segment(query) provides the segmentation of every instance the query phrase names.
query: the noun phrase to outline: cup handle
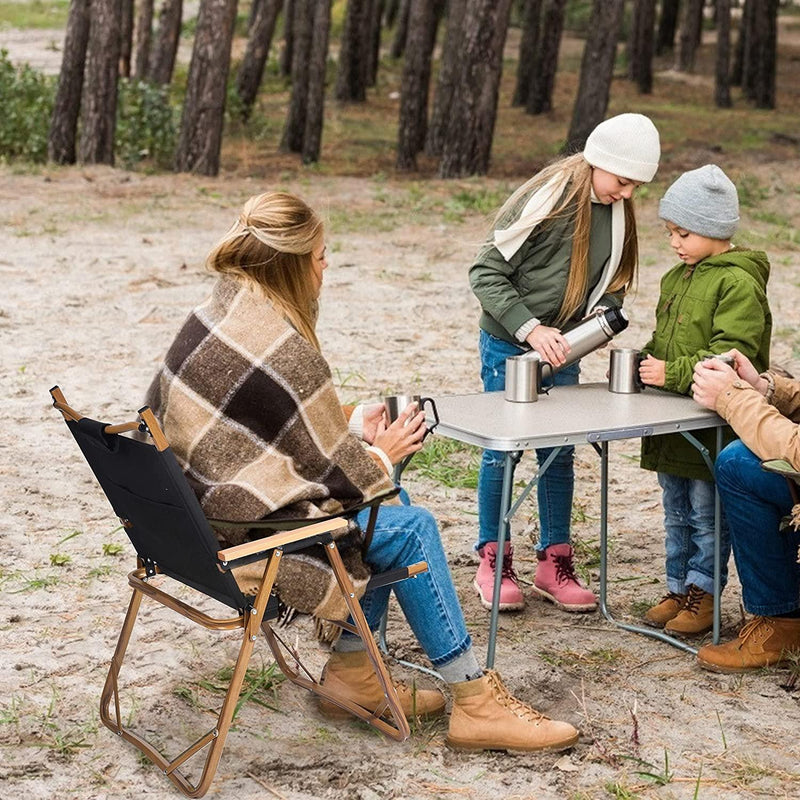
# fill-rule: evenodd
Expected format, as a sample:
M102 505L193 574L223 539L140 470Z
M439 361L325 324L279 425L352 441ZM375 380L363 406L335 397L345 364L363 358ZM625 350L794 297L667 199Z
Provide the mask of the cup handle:
M429 427L427 427L426 432L423 437L422 442L430 434L434 432L434 429L438 426L440 419L439 421L438 411L434 400L430 397L421 397L419 401L420 408L424 409L426 403L430 404L431 409L434 419L433 424Z

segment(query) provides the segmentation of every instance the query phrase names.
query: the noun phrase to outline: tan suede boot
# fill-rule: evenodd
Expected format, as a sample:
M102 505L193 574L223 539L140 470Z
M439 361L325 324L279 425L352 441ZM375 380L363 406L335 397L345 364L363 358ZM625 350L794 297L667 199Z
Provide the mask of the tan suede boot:
M340 652L334 651L325 665L320 683L328 689L345 698L371 711L375 710L385 702L384 694L366 651ZM418 717L431 717L441 715L445 709L445 699L440 691L407 686L399 682L393 682L403 711L407 719ZM348 712L330 701L318 697L320 713L330 718L343 719L351 716Z
M452 684L453 702L446 742L450 747L460 750L496 750L519 751L560 750L569 748L578 741L579 733L573 726L565 722L552 720L512 696L508 691L495 671L488 669L480 679Z
M649 609L644 615L643 619L645 623L653 627L661 628L678 614L682 609L686 603L687 595L670 592L663 597L659 603Z
M713 625L713 594L703 591L694 585L690 584L689 591L685 604L676 616L665 624L664 632L681 636L689 636L702 634L711 629Z
M738 673L751 671L781 663L800 650L800 619L794 618L757 616L744 625L735 640L720 645L706 645L697 652L697 661L699 666L708 670L724 673Z

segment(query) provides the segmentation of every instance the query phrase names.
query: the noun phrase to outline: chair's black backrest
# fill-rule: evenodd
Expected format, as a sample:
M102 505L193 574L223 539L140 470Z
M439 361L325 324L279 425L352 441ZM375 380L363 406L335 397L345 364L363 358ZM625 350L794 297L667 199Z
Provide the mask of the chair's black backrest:
M126 532L141 559L156 565L166 574L200 591L241 612L249 605L231 574L219 570L217 555L219 544L171 449L160 451L152 444L122 435L104 433L105 425L85 417L77 421L68 420L67 424L118 517L123 519Z

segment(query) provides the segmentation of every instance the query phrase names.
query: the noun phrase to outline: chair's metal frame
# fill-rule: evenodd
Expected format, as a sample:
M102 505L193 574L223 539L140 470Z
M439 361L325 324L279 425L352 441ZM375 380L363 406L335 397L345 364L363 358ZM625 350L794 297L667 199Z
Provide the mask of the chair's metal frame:
M213 618L148 581L162 571L138 557L138 567L127 576L132 595L101 695L100 716L106 726L139 749L188 797L201 797L206 793L215 775L259 630L263 633L281 671L292 682L341 707L393 739L401 741L409 736L410 730L391 679L371 633L336 544L329 534L347 523L346 519L338 517L320 522L296 521L302 527L277 532L263 538L220 550L217 555L219 569L225 571L240 564L263 559L267 562L255 597L243 596L242 613L232 617ZM122 723L119 677L142 601L145 596L211 631L241 630L242 639L234 670L215 725L174 758L167 757L150 742ZM343 629L360 636L384 694L385 702L376 709L367 709L331 692L304 666L296 650L283 642L270 623L277 615L279 604L272 591L284 549L322 544L353 622L329 620ZM144 407L135 421L118 425L107 425L102 429L105 435L119 435L134 431L147 432L159 453L167 453L169 445L152 411ZM396 582L428 570L424 561L417 564L372 577L367 589ZM180 768L191 757L206 747L208 751L200 778L193 783ZM57 385L50 390L54 405L68 422L79 422L83 417L69 406ZM171 576L181 580L172 569ZM124 527L132 524L121 519Z

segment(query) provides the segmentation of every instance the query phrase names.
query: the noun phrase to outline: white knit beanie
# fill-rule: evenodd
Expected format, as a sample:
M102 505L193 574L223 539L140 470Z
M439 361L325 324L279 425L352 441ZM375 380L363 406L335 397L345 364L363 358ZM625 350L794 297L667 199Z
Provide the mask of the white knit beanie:
M656 173L660 156L660 143L658 131L651 120L642 114L634 113L625 113L610 118L596 126L587 139L583 154L586 161L591 165L625 179L642 182L650 182Z
M667 190L659 204L659 217L689 232L713 239L728 240L735 234L739 220L739 205L736 187L717 165L709 164L697 169L683 173Z

